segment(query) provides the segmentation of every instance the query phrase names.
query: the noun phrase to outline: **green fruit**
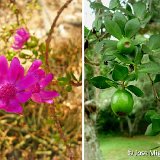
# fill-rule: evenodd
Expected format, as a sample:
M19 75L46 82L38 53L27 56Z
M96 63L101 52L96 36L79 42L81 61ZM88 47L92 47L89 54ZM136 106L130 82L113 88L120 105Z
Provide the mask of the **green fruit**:
M118 51L122 54L129 54L133 52L135 48L135 46L134 46L132 41L128 38L123 38L117 43L117 47Z
M132 111L134 102L133 99L132 94L129 92L123 89L121 91L120 89L116 91L113 95L111 101L111 106L112 110L116 115L121 116L125 116L127 115Z

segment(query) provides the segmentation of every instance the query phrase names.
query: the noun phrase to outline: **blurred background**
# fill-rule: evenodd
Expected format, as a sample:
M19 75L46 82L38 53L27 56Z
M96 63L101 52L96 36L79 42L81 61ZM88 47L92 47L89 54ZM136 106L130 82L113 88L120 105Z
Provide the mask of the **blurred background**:
M81 44L82 4L81 0L74 0L64 10L57 22L52 35L52 38L49 55L49 62L51 71L54 75L54 81L48 88L59 92L60 96L56 98L54 104L49 106L48 104L36 104L31 101L26 103L23 107L24 111L23 115L19 115L11 114L0 111L0 160L67 160L72 158L76 160L81 160L81 154L82 135L81 124L81 69ZM14 57L19 57L21 62L26 69L36 59L41 59L44 63L45 42L46 38L57 12L66 1L64 0L6 0L0 0L0 54L6 56L9 61ZM25 47L28 49L23 49L20 51L15 52L11 47L15 30L21 27L26 27L32 36L30 40L31 44ZM42 67L45 68L44 64Z

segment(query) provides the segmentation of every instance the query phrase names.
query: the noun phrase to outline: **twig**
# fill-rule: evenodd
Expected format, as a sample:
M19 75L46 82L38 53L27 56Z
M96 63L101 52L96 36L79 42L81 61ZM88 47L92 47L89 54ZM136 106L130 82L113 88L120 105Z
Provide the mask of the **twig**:
M160 99L156 90L154 86L154 83L149 73L147 74L151 82L152 88L154 95L155 99L159 101L160 101Z
M66 136L65 136L63 131L59 120L56 114L55 107L53 106L51 106L51 111L53 118L55 122L56 127L59 133L61 138L64 142L68 151L69 156L70 160L74 160L73 157L74 159L73 154L74 153L72 153L70 145L68 145Z
M56 19L54 19L49 32L48 35L47 40L46 38L46 43L45 58L45 64L48 71L50 71L49 62L48 63L49 55L49 48L53 32L54 32L54 27L55 29L56 23L57 21L64 9L68 7L68 5L73 1L71 0L67 0L63 6L59 9L55 18Z
M20 23L20 14L23 20L24 19L23 16L22 12L21 11L16 2L16 0L10 0L10 4L11 3L16 6L16 8L14 12L16 17L17 24L19 27ZM26 28L27 28L27 27L26 26Z
M84 61L86 62L84 63L87 63L91 65L97 66L101 65L100 64L96 62L92 62L90 61L85 57Z

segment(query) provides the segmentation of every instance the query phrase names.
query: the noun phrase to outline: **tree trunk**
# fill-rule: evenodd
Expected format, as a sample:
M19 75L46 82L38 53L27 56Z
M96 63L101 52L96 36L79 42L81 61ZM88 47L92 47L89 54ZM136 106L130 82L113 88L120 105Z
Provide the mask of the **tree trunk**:
M133 135L133 126L130 118L127 116L126 118L128 125L129 132L129 136L132 137Z
M85 119L84 134L84 160L103 160L100 149L96 134L94 123L93 124L92 120L89 119L87 115L85 115Z

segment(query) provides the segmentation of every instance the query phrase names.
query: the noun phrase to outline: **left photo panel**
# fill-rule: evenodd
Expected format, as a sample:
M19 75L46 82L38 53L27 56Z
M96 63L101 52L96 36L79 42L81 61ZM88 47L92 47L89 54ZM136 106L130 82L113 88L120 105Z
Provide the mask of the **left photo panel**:
M82 160L82 0L6 0L0 0L0 64L0 160Z

